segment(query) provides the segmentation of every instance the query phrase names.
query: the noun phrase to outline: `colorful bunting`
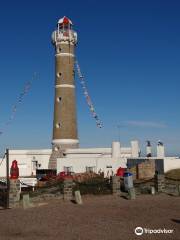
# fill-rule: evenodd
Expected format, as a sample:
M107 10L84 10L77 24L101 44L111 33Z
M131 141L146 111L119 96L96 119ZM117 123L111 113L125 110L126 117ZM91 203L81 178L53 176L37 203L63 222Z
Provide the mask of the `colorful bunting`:
M31 87L32 83L32 82L36 77L36 73L34 73L34 74L31 81L28 81L25 85L23 90L19 95L17 99L17 102L12 106L12 110L11 114L9 118L5 124L3 125L7 126L10 125L13 120L14 120L18 107L23 101L25 96L29 91ZM0 130L0 135L1 135L5 132L2 130Z
M86 99L86 101L88 105L92 115L96 122L97 127L102 128L102 123L98 117L95 111L93 104L89 95L88 92L85 81L84 77L81 72L80 67L77 60L76 59L75 64L76 66L79 79L82 86L84 95Z

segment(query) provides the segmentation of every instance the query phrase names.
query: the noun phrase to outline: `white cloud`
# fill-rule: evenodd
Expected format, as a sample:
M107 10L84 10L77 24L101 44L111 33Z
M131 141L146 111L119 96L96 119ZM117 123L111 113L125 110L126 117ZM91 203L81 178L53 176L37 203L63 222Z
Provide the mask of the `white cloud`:
M124 124L126 124L128 126L142 127L153 128L167 128L167 125L164 123L149 121L143 121L129 120L130 121L125 121Z

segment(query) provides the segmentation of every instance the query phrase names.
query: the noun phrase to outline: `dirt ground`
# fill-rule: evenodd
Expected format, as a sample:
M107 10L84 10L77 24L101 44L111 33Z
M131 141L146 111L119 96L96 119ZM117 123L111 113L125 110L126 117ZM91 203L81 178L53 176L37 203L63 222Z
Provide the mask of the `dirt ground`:
M120 240L149 239L180 240L180 197L174 197L162 194L154 196L148 195L144 195L138 196L136 200L127 200L123 198L110 196L83 196L83 205L77 205L71 202L64 202L61 200L55 200L51 201L46 205L30 208L25 210L21 208L17 209L0 210L0 240L50 240L101 240ZM174 233L162 234L144 234L140 236L135 236L134 229L137 227L152 229L173 229Z

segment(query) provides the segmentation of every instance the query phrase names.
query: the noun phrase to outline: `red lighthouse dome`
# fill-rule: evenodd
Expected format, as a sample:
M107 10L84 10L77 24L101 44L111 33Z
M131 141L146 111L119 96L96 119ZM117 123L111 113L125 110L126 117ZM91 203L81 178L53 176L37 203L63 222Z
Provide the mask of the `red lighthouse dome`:
M58 24L66 24L64 25L68 24L73 25L71 20L65 16L63 18L59 19Z

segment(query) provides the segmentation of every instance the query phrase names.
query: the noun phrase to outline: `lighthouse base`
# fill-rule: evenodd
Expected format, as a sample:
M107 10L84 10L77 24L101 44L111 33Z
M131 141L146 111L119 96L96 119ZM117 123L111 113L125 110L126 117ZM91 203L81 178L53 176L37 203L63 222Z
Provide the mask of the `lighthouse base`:
M58 151L52 150L52 152L50 156L49 161L48 169L57 169L57 157L58 159L61 155L61 159L63 156L63 151L61 150Z
M65 153L64 153L66 149L74 149L79 148L79 140L77 139L54 139L52 142L52 153L49 160L49 164L48 168L51 169L57 169L57 158L61 158L65 157Z

